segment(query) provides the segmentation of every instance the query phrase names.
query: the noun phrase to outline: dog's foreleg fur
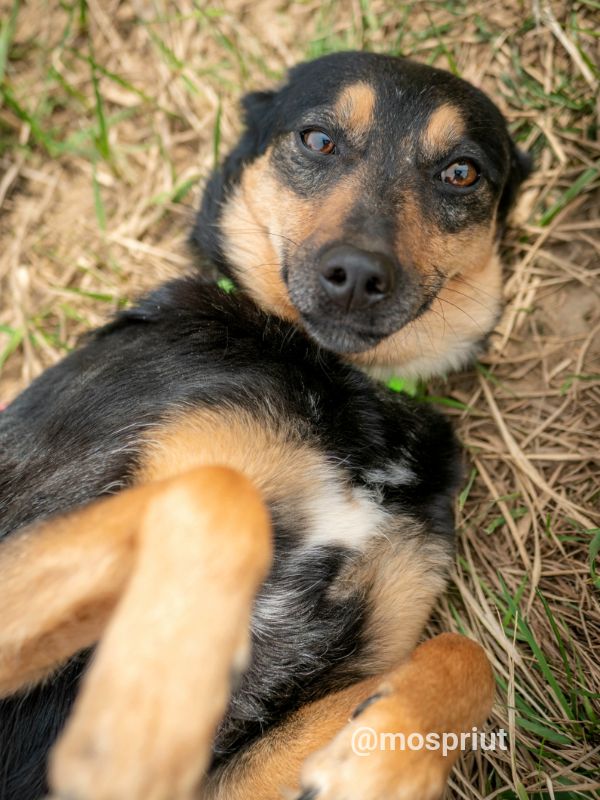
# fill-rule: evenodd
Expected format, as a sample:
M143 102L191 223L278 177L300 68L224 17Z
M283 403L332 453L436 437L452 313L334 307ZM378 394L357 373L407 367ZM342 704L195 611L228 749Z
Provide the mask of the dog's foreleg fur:
M102 639L66 728L50 760L50 783L58 797L84 797L88 800L186 800L192 797L209 760L215 729L227 706L232 676L243 668L248 652L249 620L255 594L268 569L271 555L270 526L267 509L254 486L236 470L217 466L196 468L183 475L134 488L18 534L0 548L0 569L4 603L0 645L0 685L5 694L35 681L81 648Z
M2 588L2 624L0 628L0 696L4 696L39 680L74 653L98 640L131 571L135 555L135 536L141 513L154 488L139 487L96 502L79 510L35 525L14 534L0 546L0 584Z
M460 749L453 750L444 756L441 750L400 748L399 740L412 734L471 733L473 726L481 726L491 709L494 691L494 681L488 661L481 647L465 637L454 634L443 634L417 647L408 661L385 675L368 679L304 707L288 721L272 731L212 780L206 789L202 800L279 800L302 786L306 796L319 800L396 800L436 800L442 795L449 771L460 755ZM371 752L354 752L360 728L369 729L368 734L377 744Z
M50 784L59 797L78 797L94 800L192 800L209 761L214 733L229 700L232 678L244 667L248 653L250 615L255 594L269 567L271 550L269 514L258 492L242 474L225 467L202 467L158 485L139 518L138 551L131 577L108 624L75 705L74 712L50 760Z

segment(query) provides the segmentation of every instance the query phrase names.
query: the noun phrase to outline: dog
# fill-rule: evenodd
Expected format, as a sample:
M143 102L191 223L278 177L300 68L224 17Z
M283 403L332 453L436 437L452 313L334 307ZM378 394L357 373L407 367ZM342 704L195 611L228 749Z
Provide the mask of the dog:
M367 760L352 751L352 736L360 724L376 731L467 731L483 722L493 702L493 679L482 649L464 637L444 634L415 648L433 604L444 588L453 556L453 500L460 481L460 456L451 428L441 414L385 387L379 380L393 373L423 378L460 367L481 351L501 311L502 271L497 248L511 206L529 167L492 100L470 84L444 71L399 58L348 51L296 66L277 90L250 93L243 101L245 127L236 146L208 182L191 239L201 254L236 286L229 292L197 273L162 285L92 335L81 347L41 375L0 416L0 697L0 797L4 800L36 800L49 792L62 800L276 799L287 789L306 800L438 798L455 757L433 752L372 752Z

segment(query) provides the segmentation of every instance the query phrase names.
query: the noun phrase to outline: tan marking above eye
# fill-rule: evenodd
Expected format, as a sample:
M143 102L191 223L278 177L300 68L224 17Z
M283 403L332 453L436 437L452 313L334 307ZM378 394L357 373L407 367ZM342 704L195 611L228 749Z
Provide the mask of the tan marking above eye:
M465 159L454 162L445 168L440 174L440 178L443 182L459 188L469 187L475 184L480 176L477 166L470 160Z
M440 157L458 143L465 132L465 122L460 110L456 106L445 104L435 109L428 120L427 125L421 138L421 145L425 155L433 160Z
M358 82L345 87L341 92L335 104L334 111L338 120L339 124L351 140L355 140L359 143L365 138L372 125L376 95L373 87L365 82Z

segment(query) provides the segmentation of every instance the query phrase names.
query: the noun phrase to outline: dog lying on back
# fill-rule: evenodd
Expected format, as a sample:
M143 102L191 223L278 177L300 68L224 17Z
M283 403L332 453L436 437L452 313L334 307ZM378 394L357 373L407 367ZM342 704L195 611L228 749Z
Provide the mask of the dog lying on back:
M50 789L63 800L182 800L194 797L276 799L287 786L306 797L336 800L438 797L453 760L431 752L353 754L350 741L358 723L380 731L471 731L489 712L494 684L481 649L462 637L444 635L414 649L431 608L444 587L453 552L453 498L459 479L457 448L447 421L428 408L388 391L365 373L427 377L463 365L481 349L500 314L502 274L496 247L528 162L512 143L501 114L485 94L448 73L401 59L345 52L295 67L279 91L253 93L243 100L246 127L239 142L208 184L192 239L238 288L230 294L196 275L165 284L90 337L86 344L42 375L0 415L0 587L0 797L4 800L38 800Z

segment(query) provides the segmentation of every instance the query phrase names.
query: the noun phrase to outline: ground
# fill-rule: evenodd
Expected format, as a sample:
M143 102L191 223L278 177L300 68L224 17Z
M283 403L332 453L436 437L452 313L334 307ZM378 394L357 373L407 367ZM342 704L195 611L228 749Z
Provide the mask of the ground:
M458 501L459 545L451 588L436 610L428 633L442 629L461 630L484 644L497 675L498 693L491 727L509 731L509 752L491 752L465 762L453 773L449 795L454 798L554 798L599 797L600 590L598 507L600 304L600 163L598 73L598 0L474 2L367 0L282 0L146 1L87 0L0 1L0 403L7 402L38 373L74 346L80 333L100 323L147 286L190 266L185 241L204 178L238 131L237 101L244 90L269 85L297 60L351 47L408 55L451 70L485 88L508 116L514 136L534 157L536 170L528 181L504 243L506 311L486 354L472 370L428 386L427 402L439 403L454 418L466 453L465 485Z

